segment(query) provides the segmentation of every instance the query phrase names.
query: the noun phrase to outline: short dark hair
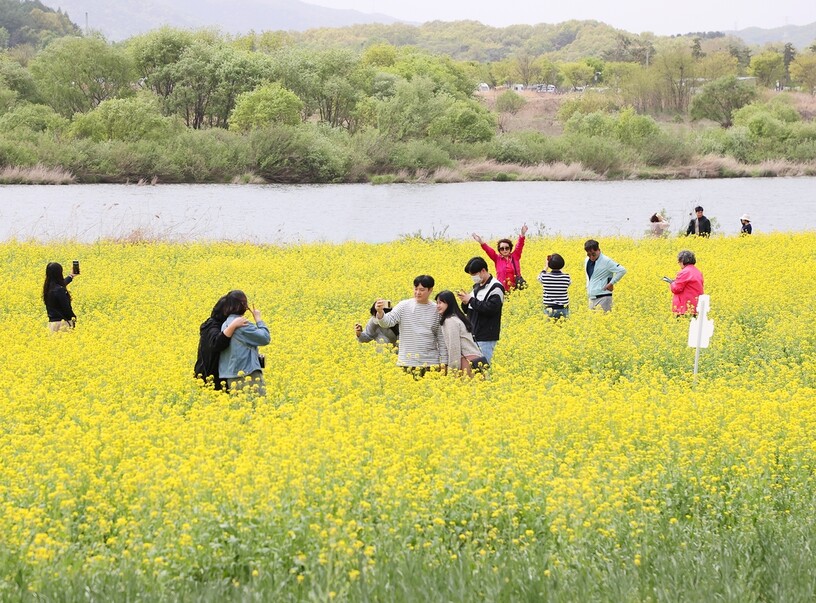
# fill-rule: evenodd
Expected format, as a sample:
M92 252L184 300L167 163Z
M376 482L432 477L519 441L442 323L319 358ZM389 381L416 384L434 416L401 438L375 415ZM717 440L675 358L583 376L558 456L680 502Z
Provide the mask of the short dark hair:
M595 240L591 239L585 242L584 247L585 251L595 250L599 250L599 242Z
M477 256L470 259L465 266L464 271L469 274L476 274L488 268L486 261L481 257Z
M432 289L435 285L435 281L432 276L423 274L416 277L413 282L414 287L421 286L428 289Z
M501 246L503 242L504 243L508 244L511 252L514 246L511 240L506 238L503 238L497 241L497 248Z
M552 254L548 261L548 267L553 270L561 270L565 265L565 261L561 255L557 254Z
M695 212L703 212L704 210L702 206L696 206L695 208Z

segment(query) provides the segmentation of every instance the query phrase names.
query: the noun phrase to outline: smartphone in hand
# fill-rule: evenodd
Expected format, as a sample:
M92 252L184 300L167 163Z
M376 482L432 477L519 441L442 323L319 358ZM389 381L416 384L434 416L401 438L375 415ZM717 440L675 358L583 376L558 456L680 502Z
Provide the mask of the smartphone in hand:
M669 278L669 277L664 276L660 279L668 283L672 283L673 281L674 280Z
M77 275L81 274L80 273L80 268L79 261L75 259L72 263L72 274Z

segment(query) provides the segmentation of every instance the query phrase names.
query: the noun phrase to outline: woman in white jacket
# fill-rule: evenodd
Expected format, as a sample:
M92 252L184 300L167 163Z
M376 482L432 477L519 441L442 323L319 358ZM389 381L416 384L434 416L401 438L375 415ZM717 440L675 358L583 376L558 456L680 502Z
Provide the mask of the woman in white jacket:
M438 312L440 316L440 323L447 350L447 360L446 365L456 373L460 371L472 376L474 370L480 370L488 367L487 360L482 354L478 346L473 339L469 320L460 309L453 292L445 289L435 297Z

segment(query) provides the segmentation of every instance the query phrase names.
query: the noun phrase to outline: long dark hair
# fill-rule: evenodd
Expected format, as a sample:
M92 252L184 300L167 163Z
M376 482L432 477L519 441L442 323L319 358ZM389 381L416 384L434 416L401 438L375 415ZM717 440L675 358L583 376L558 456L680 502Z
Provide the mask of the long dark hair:
M210 318L219 323L223 323L228 316L224 313L224 309L228 299L228 295L224 295L217 301L212 310Z
M47 263L46 274L43 289L43 301L47 303L48 301L48 295L51 290L60 287L65 287L66 285L61 264L56 262ZM71 300L71 294L66 291L69 300Z
M444 324L445 320L450 316L454 315L462 321L468 332L472 331L470 321L460 308L453 292L449 290L444 290L435 296L435 301L441 301L447 304L447 309L440 315L440 324Z

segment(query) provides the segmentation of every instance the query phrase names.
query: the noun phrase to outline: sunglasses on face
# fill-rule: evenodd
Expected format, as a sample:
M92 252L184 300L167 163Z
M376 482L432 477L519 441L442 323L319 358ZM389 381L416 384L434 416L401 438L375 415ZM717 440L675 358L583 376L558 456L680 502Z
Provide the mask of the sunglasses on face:
M510 247L505 246L501 246L497 248L501 251L509 251L510 249Z

